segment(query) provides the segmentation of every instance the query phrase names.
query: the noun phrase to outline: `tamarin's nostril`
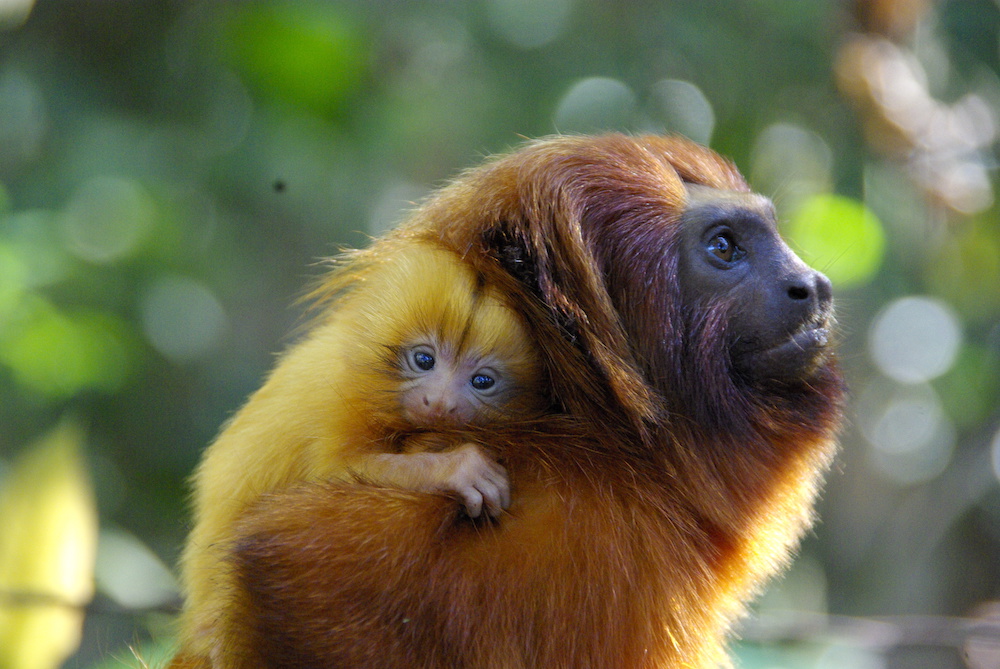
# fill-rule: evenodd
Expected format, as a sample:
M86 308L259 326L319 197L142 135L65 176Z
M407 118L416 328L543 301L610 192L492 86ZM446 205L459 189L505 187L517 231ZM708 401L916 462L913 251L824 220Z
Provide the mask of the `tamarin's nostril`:
M810 291L808 287L802 284L795 284L797 285L790 286L788 290L788 296L794 300L807 300L810 296Z
M786 293L790 299L797 301L805 301L810 299L814 296L816 289L816 273L810 271L806 271L790 277L786 282Z

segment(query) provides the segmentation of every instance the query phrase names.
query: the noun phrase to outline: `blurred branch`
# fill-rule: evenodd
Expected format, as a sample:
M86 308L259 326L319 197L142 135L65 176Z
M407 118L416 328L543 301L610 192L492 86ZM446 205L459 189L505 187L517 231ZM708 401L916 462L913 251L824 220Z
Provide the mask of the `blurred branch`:
M57 607L82 612L87 615L116 616L126 617L157 613L172 615L178 614L180 608L180 601L172 602L153 607L133 608L124 606L104 597L98 597L85 603L75 602L63 597L49 593L32 591L0 590L0 608L11 609L37 607Z
M9 608L35 606L55 606L75 610L85 609L85 605L71 601L64 597L50 593L17 591L0 591L0 607Z
M1000 604L992 603L982 607L981 614L973 617L926 616L918 615L863 617L796 611L759 614L745 620L737 631L741 639L755 643L778 644L813 642L826 639L836 639L855 645L878 651L917 646L963 647L972 642L987 642L1000 649ZM135 616L151 613L176 614L179 610L178 602L144 608L128 608L105 598L99 598L82 605L49 593L18 591L0 591L0 607L7 608L42 606L57 606L82 611L89 615Z
M859 617L795 611L793 612L757 615L745 621L739 630L740 637L746 641L774 644L817 641L823 639L834 639L877 651L886 651L905 647L930 646L961 648L974 644L987 644L1000 652L1000 618L996 604L985 606L982 615L970 617L926 616L918 615Z

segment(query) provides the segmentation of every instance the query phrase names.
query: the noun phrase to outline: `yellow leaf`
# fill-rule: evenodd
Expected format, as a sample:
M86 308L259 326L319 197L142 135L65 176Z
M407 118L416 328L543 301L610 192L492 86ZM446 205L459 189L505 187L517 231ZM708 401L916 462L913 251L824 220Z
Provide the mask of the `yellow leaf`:
M81 453L83 430L72 421L65 421L19 458L0 487L0 669L56 669L79 645L84 607L93 596L93 579L98 526L93 494Z

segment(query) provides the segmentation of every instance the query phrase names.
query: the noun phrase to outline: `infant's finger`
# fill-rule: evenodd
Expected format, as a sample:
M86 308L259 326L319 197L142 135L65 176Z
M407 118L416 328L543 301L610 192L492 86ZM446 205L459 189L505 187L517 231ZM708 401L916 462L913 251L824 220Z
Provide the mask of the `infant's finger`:
M466 510L467 515L472 518L478 518L481 514L484 498L480 491L473 487L469 487L460 492L461 499Z
M509 508L511 504L511 493L509 481L505 476L502 480L501 484L499 485L501 506L505 510Z
M490 478L495 478L500 477L506 479L508 475L506 469L500 464L492 460L488 460L488 467L490 474Z
M499 511L508 508L510 504L510 486L506 475L499 475L492 473L484 477L482 485L478 486L480 490L484 492L484 497L488 489L488 496L494 503L495 512L490 515L498 515Z
M491 474L488 478L491 484L495 486L498 492L498 497L500 504L503 509L509 508L511 500L510 493L510 485L506 470L502 467L499 467L499 472Z
M502 488L491 481L485 480L477 486L482 494L484 504L485 504L487 513L492 517L500 515L506 506L504 502L504 494Z

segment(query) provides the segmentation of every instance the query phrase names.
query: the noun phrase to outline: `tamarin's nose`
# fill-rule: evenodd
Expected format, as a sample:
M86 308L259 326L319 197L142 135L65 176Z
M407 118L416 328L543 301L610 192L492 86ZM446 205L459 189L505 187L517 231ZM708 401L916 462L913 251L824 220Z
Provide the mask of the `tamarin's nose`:
M432 416L446 416L452 414L456 411L457 407L456 403L445 397L434 397L426 395L423 398L424 405L428 407L428 414Z
M788 280L786 287L786 295L796 303L812 305L819 310L826 310L832 301L832 284L824 274L811 269Z

